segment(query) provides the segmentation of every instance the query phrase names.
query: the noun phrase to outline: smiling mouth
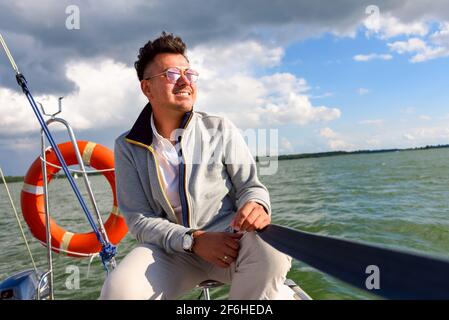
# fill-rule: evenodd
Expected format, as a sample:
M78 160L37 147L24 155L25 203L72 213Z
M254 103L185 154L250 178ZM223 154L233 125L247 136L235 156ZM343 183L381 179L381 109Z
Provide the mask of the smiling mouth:
M189 92L178 92L174 94L177 96L189 96L192 94Z

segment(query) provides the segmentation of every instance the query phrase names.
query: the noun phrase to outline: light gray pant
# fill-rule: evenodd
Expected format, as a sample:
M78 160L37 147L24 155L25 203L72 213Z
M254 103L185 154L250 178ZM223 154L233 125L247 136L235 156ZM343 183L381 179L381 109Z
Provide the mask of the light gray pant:
M154 245L140 245L131 251L121 262L118 266L107 278L103 286L100 299L175 299L188 292L204 280L213 279L224 283L231 284L230 288L229 299L235 300L250 299L274 299L279 298L279 293L285 289L284 281L291 266L291 258L275 249L266 243L253 232L246 232L240 240L240 250L236 261L231 264L229 268L221 268L212 264L193 254L187 253L168 254L162 249Z

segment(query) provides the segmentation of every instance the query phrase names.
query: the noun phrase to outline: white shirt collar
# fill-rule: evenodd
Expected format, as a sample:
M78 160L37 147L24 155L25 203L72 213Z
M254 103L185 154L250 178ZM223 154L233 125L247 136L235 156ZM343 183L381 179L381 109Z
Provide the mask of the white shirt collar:
M155 126L153 114L151 114L151 128L153 133L153 137L156 138L157 141L155 142L162 142L165 138L160 135L157 130Z
M165 160L169 161L171 165L179 165L179 156L177 151L170 141L159 134L155 126L154 122L153 113L151 116L151 126L153 133L153 139L154 139L153 143L154 147L157 152L157 154L164 158Z

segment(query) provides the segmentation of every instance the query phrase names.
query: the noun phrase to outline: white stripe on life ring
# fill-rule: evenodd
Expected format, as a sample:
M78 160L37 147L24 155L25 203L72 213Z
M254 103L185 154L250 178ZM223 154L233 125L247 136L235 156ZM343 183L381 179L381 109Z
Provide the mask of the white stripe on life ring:
M63 236L60 245L60 249L67 251L71 240L74 234L74 233L67 231L66 231Z
M90 166L90 163L94 148L96 147L96 143L90 142L88 142L85 147L82 155L83 163L86 165Z
M33 194L38 195L40 195L44 194L43 187L44 186L37 186L25 183L24 182L22 189L22 191Z
M113 208L111 212L113 214L120 217L122 216L117 206L113 206Z

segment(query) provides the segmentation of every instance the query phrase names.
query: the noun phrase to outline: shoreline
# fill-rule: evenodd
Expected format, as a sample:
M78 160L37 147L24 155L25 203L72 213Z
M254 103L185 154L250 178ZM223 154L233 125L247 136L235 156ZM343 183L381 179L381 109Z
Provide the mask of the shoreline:
M438 149L449 148L449 144L444 145L440 145L420 147L399 149L401 148L387 149L367 150L345 151L334 151L314 153L294 154L284 155L280 155L276 158L281 161L282 160L304 159L315 158L328 157L346 155L363 154L382 153L386 153L402 151L418 151L423 150ZM268 157L257 157L256 161L264 160L265 161L275 157L266 156Z
M449 148L449 143L444 145L436 145L421 147L398 149L400 148L388 149L368 150L346 151L336 151L313 153L297 154L279 155L276 159L280 161L284 160L303 159L317 158L347 155L362 154L385 153L403 151L418 151L423 150L438 149ZM6 183L15 182L24 182L24 176L5 176ZM266 161L277 157L271 157L256 157L256 162L260 162L260 160ZM65 178L64 174L61 174L56 176L59 178ZM0 180L0 186L4 182Z

